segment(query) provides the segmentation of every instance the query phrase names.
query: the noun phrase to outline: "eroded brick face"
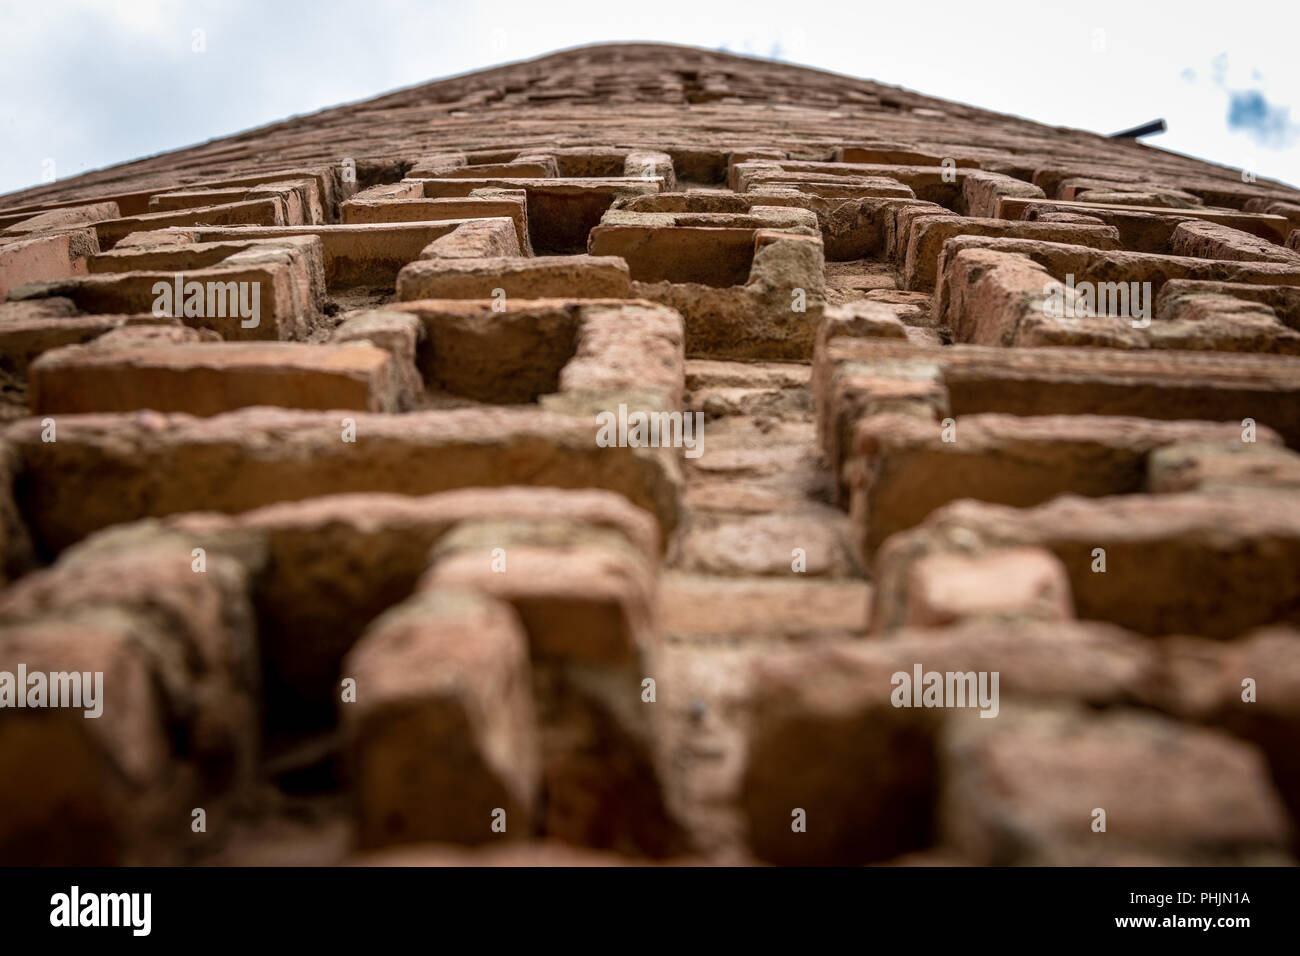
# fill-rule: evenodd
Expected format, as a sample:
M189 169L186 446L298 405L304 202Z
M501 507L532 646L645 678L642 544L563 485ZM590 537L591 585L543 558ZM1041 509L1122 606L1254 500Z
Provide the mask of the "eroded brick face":
M1300 801L1300 192L1156 149L1054 129L847 77L691 49L627 45L589 48L432 84L0 199L0 859L9 862L620 862L1278 863L1295 860ZM100 716L86 716L16 684L21 671L103 676Z

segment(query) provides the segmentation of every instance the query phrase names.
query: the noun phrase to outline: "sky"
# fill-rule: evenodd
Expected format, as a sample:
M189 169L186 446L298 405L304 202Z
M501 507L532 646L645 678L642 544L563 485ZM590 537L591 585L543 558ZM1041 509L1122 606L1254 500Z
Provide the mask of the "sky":
M406 86L591 42L648 40L681 43L817 67L1047 123L1109 133L1164 117L1170 130L1145 142L1300 186L1300 2L1266 0L1234 4L1193 0L1094 0L1086 5L1052 0L921 0L917 2L747 0L741 3L665 0L492 0L315 0L0 0L0 194L188 145Z

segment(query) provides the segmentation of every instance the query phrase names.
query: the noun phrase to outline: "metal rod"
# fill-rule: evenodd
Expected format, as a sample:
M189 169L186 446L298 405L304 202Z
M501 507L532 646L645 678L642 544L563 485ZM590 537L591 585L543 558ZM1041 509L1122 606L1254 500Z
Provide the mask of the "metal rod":
M1110 134L1109 138L1136 138L1166 131L1167 127L1165 120L1160 118L1130 129Z

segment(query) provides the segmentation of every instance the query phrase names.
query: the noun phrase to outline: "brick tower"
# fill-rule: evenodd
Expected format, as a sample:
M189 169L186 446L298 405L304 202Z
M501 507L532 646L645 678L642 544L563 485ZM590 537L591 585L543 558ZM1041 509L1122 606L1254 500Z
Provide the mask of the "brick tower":
M1300 791L1300 191L1130 141L1056 128L807 68L671 46L607 44L438 81L0 198L0 547L0 860L15 862L618 862L627 858L780 863L1278 863L1294 859Z

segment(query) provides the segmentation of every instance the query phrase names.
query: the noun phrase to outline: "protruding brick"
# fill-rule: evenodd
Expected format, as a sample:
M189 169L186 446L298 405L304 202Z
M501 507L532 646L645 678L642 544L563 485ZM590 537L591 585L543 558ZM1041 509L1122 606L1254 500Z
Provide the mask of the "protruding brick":
M885 860L931 844L940 772L941 733L948 724L998 725L1009 700L1076 700L1096 705L1115 705L1137 696L1159 667L1156 653L1138 638L1106 625L1023 622L970 623L942 630L908 630L886 640L825 642L757 656L750 668L741 802L754 854L773 863L804 865L852 865ZM900 706L918 666L925 673L969 675L976 683L963 708ZM795 809L806 813L806 830L793 830ZM982 707L978 697L981 672L987 699ZM997 708L998 718L982 719L976 714ZM991 672L999 673L996 700L992 694ZM894 676L902 673L908 680L906 687Z
M57 298L26 300L0 305L0 350L3 366L14 373L25 376L31 362L45 352L65 346L82 344L118 328L141 325L180 328L180 319L147 315L77 315L72 300ZM64 303L53 312L42 309L43 304L51 302Z
M1300 255L1267 240L1221 223L1196 221L1181 222L1172 234L1169 251L1174 255L1191 256L1213 259L1291 263L1300 263Z
M617 532L558 519L551 521L486 521L464 524L439 541L431 556L432 567L420 586L427 588L468 588L513 604L522 621L535 656L607 663L635 659L652 645L654 632L652 608L654 568Z
M390 356L391 392L395 397L397 409L405 411L417 406L423 398L424 383L417 364L417 357L420 346L428 338L425 326L414 315L393 311L378 311L355 314L338 326L331 335L331 343L369 343L388 352Z
M516 231L508 219L501 218L466 220L450 232L432 241L422 250L419 258L432 260L455 259L491 259L505 257L517 257L523 254L527 247L521 249Z
M165 520L165 528L210 551L228 554L246 564L255 576L269 726L298 730L320 728L334 707L340 661L371 621L385 609L409 596L427 567L431 548L445 535L461 525L492 519L527 527L561 520L581 527L591 536L620 539L640 556L635 560L651 578L660 550L659 531L652 517L612 491L517 488L473 488L425 496L374 494L332 495L276 504L231 516L210 513L178 515ZM484 555L490 568L493 555Z
M283 201L270 197L259 199L217 204L201 208L153 213L98 222L94 225L101 249L111 249L130 233L174 226L215 226L238 225L282 226L287 224L286 210Z
M86 257L97 251L98 247L92 231L86 230L81 233L73 232L0 243L0 302L4 301L11 290L31 282L56 280L86 274Z
M175 862L175 830L188 828L191 807L203 804L210 813L209 826L219 833L228 798L245 799L257 754L256 657L245 573L236 562L213 553L199 572L188 542L145 530L110 542L88 542L48 569L26 576L0 598L0 669L14 674L21 663L31 671L102 672L98 716L87 720L78 709L8 712L0 725L0 763L8 766L0 784L6 859L72 863Z
M1183 222L1190 220L1220 223L1278 243L1284 240L1288 228L1285 217L1241 212L1231 209L1207 208L1168 209L1164 208L1066 201L1003 196L998 201L996 217L1006 219L1027 219L1042 211L1080 212L1095 216L1118 228L1126 248L1151 253L1166 252L1174 230Z
M325 289L319 242L309 237L286 237L281 241L185 245L173 243L121 248L91 259L92 276L30 285L14 291L14 297L26 300L51 297L70 298L83 311L100 313L147 314L178 317L195 327L211 329L227 340L285 340L306 338L319 326Z
M525 299L548 298L618 298L631 296L627 265L621 259L611 256L556 256L551 257L485 259L441 259L412 262L401 270L396 281L399 301L447 298L492 299L497 289L504 290L504 296Z
M822 408L831 409L834 390L865 369L893 370L926 367L956 416L993 412L1028 416L1093 414L1120 415L1165 420L1213 420L1242 422L1248 418L1277 432L1290 447L1300 447L1300 418L1294 396L1300 393L1300 366L1293 357L1232 353L1072 348L1026 349L950 345L942 350L889 339L840 337L814 369L821 428L829 427Z
M22 457L23 510L43 548L55 553L92 531L124 521L196 510L236 513L275 502L345 492L374 491L421 494L473 486L498 487L515 484L613 489L657 516L666 537L677 524L680 474L673 459L654 449L597 446L595 423L533 409L494 408L415 412L401 416L251 408L203 419L181 414L136 413L65 416L57 420L57 442L42 442L39 418L13 424L4 432Z
M85 225L103 220L117 218L121 215L117 202L108 201L54 209L25 218L18 222L6 225L4 218L0 218L0 231L6 236L24 236L50 230L56 230Z
M945 241L957 235L978 235L1066 243L1103 249L1120 249L1119 233L1112 227L1036 222L1017 223L988 218L984 219L950 216L925 216L912 220L903 272L904 285L909 289L932 289L935 283L940 252Z
M368 344L312 345L293 343L204 343L192 345L136 345L116 346L94 343L47 351L30 369L32 413L37 415L129 411L137 408L211 416L246 406L264 405L291 408L346 409L375 412L397 410L399 400L390 353Z
M905 626L924 627L945 626L962 620L987 618L998 619L1023 617L1047 620L1068 620L1074 616L1066 570L1054 555L1042 548L1011 548L976 558L941 554L930 555L916 562L911 568L908 582Z
M586 251L588 235L614 200L626 196L660 193L663 186L661 179L645 180L638 178L559 179L507 177L488 178L450 178L422 180L426 198L467 196L482 188L522 189L526 192L531 246L540 255L579 253Z
M342 674L355 682L356 700L339 705L353 772L359 845L367 848L424 841L472 844L525 839L531 834L539 771L537 730L532 703L526 640L515 613L506 605L466 591L432 590L420 593L379 617L343 663Z
M461 220L508 217L513 221L521 255L530 253L525 195L520 191L517 199L476 197L431 199L421 198L369 201L356 197L343 204L344 223L375 223L379 222Z
M1009 711L999 721L956 720L941 752L945 781L941 813L943 835L978 865L1087 865L1119 861L1128 856L1181 864L1286 863L1291 829L1260 752L1252 746L1221 733L1183 726L1158 716L1136 712L1089 715L1076 709ZM1093 827L1104 810L1104 832Z
M1144 489L1148 456L1163 446L1192 441L1211 442L1226 449L1241 445L1242 429L1238 423L1160 422L1122 416L1033 416L973 415L956 418L951 429L915 416L881 415L861 418L855 426L849 481L856 542L863 556L871 555L890 534L914 526L943 504L965 498L1025 507L1042 503L1062 494L1100 496L1138 492ZM1276 433L1264 428L1256 433L1260 442L1273 448L1281 444Z
M877 554L874 572L878 595L873 603L874 628L885 630L897 625L897 615L907 605L902 593L914 562L931 553L955 551L978 554L994 547L1029 546L1050 549L1067 568L1078 618L1110 621L1146 634L1194 633L1223 640L1267 623L1300 621L1300 516L1289 504L1293 494L1285 490L1243 489L1228 495L1205 494L1125 495L1096 499L1064 496L1029 510L959 500L938 510L913 530L890 537Z
M1267 442L1249 443L1223 443L1181 442L1153 450L1148 458L1146 488L1153 493L1162 494L1196 491L1224 491L1245 487L1300 489L1300 454Z

